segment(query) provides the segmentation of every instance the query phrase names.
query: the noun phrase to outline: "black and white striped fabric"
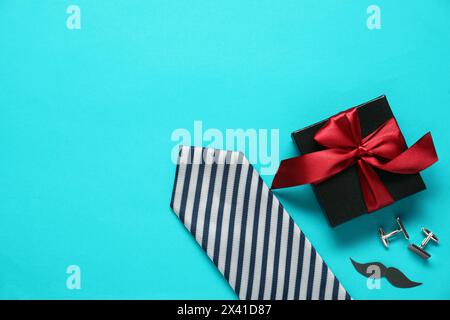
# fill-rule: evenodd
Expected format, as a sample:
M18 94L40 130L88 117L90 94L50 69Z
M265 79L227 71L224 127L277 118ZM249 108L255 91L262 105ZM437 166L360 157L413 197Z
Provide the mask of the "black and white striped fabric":
M202 247L241 299L277 300L282 299L297 300L350 299L349 295L328 267L296 224L242 153L204 148L182 146L180 150L171 204L173 210Z

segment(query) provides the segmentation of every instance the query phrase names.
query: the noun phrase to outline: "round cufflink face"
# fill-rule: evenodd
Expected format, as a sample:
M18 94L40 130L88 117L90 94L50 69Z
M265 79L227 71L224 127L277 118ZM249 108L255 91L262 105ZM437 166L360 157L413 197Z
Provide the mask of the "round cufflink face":
M418 246L414 244L410 244L408 247L408 248L422 258L426 260L428 260L431 256L431 255Z

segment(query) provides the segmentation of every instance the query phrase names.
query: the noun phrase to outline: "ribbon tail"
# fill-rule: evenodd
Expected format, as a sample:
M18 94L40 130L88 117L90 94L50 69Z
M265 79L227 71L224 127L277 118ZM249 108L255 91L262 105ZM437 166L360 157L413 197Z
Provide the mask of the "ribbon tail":
M371 166L362 160L358 160L358 175L365 204L366 204L368 211L371 212L391 204L395 201L381 180L378 175Z
M317 183L329 178L350 166L354 163L354 155L355 151L348 151L336 149L328 149L316 152L284 160L282 160L272 183L271 189L276 189L289 187L306 184Z
M431 133L427 133L412 146L387 163L381 163L375 158L365 159L369 164L382 170L394 173L405 174L415 174L427 168L439 160L434 145Z

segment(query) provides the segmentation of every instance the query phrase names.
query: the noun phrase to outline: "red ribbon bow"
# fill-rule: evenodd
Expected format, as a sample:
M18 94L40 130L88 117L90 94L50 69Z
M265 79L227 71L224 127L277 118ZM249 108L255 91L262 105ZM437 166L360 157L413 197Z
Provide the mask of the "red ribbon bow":
M314 136L315 141L327 149L284 160L282 160L279 168L274 178L271 189L277 189L311 183L316 184L328 179L356 163L358 168L358 175L364 200L369 212L379 209L394 202L393 198L373 168L400 174L416 174L430 166L438 160L431 135L429 132L408 149L402 134L394 118L390 119L366 137L362 138L357 108L353 108L332 117Z

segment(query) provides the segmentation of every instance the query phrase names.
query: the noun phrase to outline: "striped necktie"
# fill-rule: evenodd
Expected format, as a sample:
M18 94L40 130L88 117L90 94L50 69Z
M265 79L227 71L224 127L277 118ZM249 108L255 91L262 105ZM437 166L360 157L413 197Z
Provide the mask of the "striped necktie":
M180 151L171 203L171 207L217 267L237 294L240 299L279 300L311 300L350 299L349 295L281 204L241 152L225 151L208 148L182 146Z

